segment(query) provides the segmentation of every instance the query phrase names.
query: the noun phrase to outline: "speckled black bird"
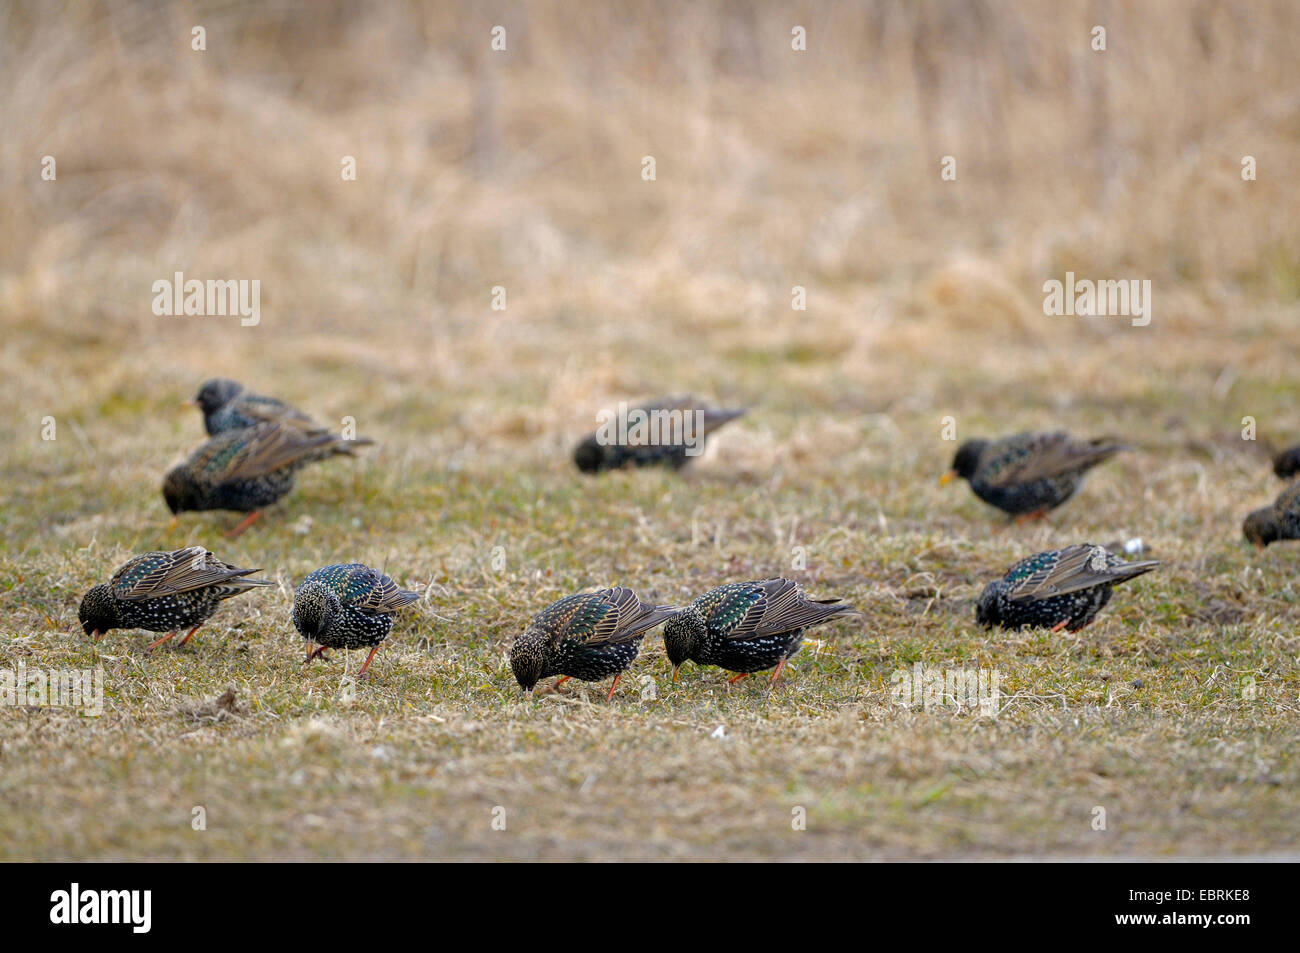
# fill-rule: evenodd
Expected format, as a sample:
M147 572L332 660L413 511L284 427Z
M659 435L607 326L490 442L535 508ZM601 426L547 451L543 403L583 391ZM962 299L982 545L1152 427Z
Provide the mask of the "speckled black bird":
M535 616L510 648L510 664L517 681L524 690L531 690L540 679L561 675L554 688L573 676L585 681L598 681L614 675L606 700L611 700L621 674L635 658L645 633L681 610L671 605L656 606L642 602L632 589L619 587L565 597L551 604Z
M149 650L170 639L182 628L191 628L179 644L183 645L216 610L221 601L257 587L273 585L270 581L246 578L259 570L238 568L223 562L200 545L169 552L150 552L134 557L116 571L108 584L96 585L85 594L79 609L79 620L84 632L94 640L113 628L140 629L168 634L149 645Z
M1283 450L1275 455L1273 459L1273 471L1279 478L1288 480L1300 473L1300 444Z
M311 572L295 592L292 614L294 626L307 642L307 663L318 656L325 659L324 648L349 649L370 647L371 651L356 677L364 676L380 645L390 635L396 611L418 600L418 594L401 588L389 577L362 564L353 563L326 566ZM319 643L321 648L314 648L312 643Z
M581 441L574 450L573 459L578 468L585 473L597 473L631 467L665 466L678 471L700 453L688 453L688 448L695 447L702 453L707 436L728 422L744 414L745 409L719 409L706 406L687 396L662 399L627 410L626 440L620 443L616 419L611 421L608 434L600 430ZM673 415L669 417L660 415L657 434L648 422L652 413L658 411ZM638 412L646 414L647 423L639 430L636 416Z
M1271 505L1260 508L1250 513L1244 520L1243 533L1246 539L1261 548L1278 541L1300 539L1300 480L1286 487Z
M760 581L726 584L710 590L665 624L664 639L675 682L680 665L689 659L699 665L715 665L738 674L728 680L728 685L755 672L775 667L768 684L774 684L786 662L801 647L804 630L843 613L858 613L852 606L837 599L809 600L794 581L779 577Z
M940 481L945 484L955 477L965 478L980 499L1018 518L1030 518L1040 516L1070 499L1082 484L1088 470L1126 448L1109 440L1076 441L1063 431L1022 433L994 441L975 439L964 442L956 452L951 469Z
M1065 629L1074 633L1089 624L1111 598L1114 586L1151 571L1161 564L1157 561L1127 562L1100 546L1089 544L1077 544L1062 549L1039 553L1022 560L1012 567L1002 579L989 583L979 597L976 609L977 622L984 627L999 626L1006 629L1029 627L1047 627L1054 631Z
M204 382L190 404L199 408L202 412L207 433L213 436L227 431L243 429L268 421L287 423L307 429L322 429L312 418L283 401L248 391L241 383L225 378L214 378Z
M337 455L352 455L355 446L372 442L364 439L350 440L322 429L308 430L275 422L264 422L251 427L219 433L200 446L183 462L168 472L163 483L163 494L171 512L223 509L249 513L248 517L227 535L237 535L256 519L262 508L275 502L292 489L297 471L307 464Z

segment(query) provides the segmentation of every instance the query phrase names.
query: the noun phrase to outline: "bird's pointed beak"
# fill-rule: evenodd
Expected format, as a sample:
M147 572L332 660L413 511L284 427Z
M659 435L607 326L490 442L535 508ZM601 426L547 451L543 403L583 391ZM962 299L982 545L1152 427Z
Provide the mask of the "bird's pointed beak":
M939 485L942 487L947 485L957 477L957 473L953 470L950 470L941 475L939 481Z
M169 532L174 530L177 526L179 521L177 516L173 515L170 520L167 529Z
M182 408L195 408L199 406L197 400L191 399L179 403L181 404L177 405Z
M96 642L97 643L102 636L102 633L98 630L93 630L90 637L92 642Z
M673 666L672 673L672 677L671 682L676 683L678 679L679 666Z

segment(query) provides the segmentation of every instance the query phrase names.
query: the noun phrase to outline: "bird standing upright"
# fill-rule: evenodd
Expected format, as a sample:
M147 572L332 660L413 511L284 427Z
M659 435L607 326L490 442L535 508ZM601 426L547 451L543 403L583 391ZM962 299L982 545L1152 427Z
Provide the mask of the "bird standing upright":
M183 646L216 610L222 601L257 587L272 585L271 581L245 578L260 570L238 568L221 561L203 547L196 546L174 551L155 551L134 557L116 571L108 584L97 585L86 593L79 608L79 620L84 632L94 640L115 627L169 633L148 646L149 651L173 637L178 629L191 627L179 644Z
M1157 561L1127 562L1098 545L1077 544L1062 549L1039 553L1019 561L1002 578L986 585L977 602L976 617L979 625L1017 630L1024 627L1048 627L1053 631L1078 631L1090 623L1111 598L1114 586L1151 571L1161 564Z
M1066 432L1025 432L995 441L976 439L965 441L957 450L950 470L940 479L942 485L957 477L965 478L980 499L1019 519L1038 517L1069 500L1081 486L1087 471L1126 447L1104 439L1085 441L1074 440Z
M337 455L353 455L355 446L372 443L368 438L350 440L322 429L308 430L276 422L263 422L248 428L224 431L211 438L192 452L190 456L167 473L163 485L163 494L171 513L219 509L239 511L250 514L228 536L238 535L259 516L261 509L275 502L292 489L297 471L307 464Z
M707 406L687 396L664 398L647 405L621 409L626 411L624 425L609 427L612 420L594 434L583 439L574 450L573 459L578 468L585 473L597 473L631 467L637 468L659 465L678 471L703 451L707 436L728 422L744 414L746 409L720 409Z
M349 649L370 647L371 651L356 677L365 675L379 647L391 633L396 611L418 600L418 594L401 588L390 577L359 563L331 565L314 570L306 577L295 592L292 613L294 627L307 641L306 663L324 655L324 648Z
M728 685L752 673L774 667L769 686L775 683L787 660L801 648L804 630L842 613L858 613L854 607L837 599L809 600L794 581L779 577L758 581L726 584L708 591L664 626L664 642L676 682L679 667L688 659L699 665L715 665L738 674L728 680Z
M510 665L519 684L525 691L532 690L539 680L558 675L554 688L572 677L594 682L614 675L606 700L611 699L622 673L635 658L645 633L679 611L675 606L645 604L630 588L618 587L565 597L549 605L535 616L510 648Z

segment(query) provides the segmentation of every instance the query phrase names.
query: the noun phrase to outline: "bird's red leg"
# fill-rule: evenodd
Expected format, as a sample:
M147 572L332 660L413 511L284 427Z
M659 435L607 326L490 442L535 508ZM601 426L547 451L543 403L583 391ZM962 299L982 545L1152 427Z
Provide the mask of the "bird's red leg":
M162 637L151 643L146 647L146 651L151 651L158 646L172 638L177 633L173 630Z
M359 679L365 675L380 645L376 644L371 650L365 662L358 673L357 678Z
M727 684L729 685L733 684L741 679L745 678L750 673L741 673L732 677L727 680Z
M239 524L230 531L225 534L225 538L234 538L241 534L259 518L261 514L261 510L255 510L247 515Z
M560 685L571 678L571 676L562 676L552 685L551 690L553 692L558 692Z
M181 640L178 644L182 646L201 628L202 622L191 629Z
M606 701L609 702L611 701L618 682L621 677L621 673L615 676L607 696Z
M1051 632L1058 632L1067 626L1070 620L1068 618L1058 623L1051 627Z
M1032 520L1043 520L1048 512L1047 508L1039 508L1039 509L1026 513L1020 515L1016 517L1014 522L1019 525Z
M778 663L769 681L769 688L775 684L780 673L784 666L786 659L782 658Z

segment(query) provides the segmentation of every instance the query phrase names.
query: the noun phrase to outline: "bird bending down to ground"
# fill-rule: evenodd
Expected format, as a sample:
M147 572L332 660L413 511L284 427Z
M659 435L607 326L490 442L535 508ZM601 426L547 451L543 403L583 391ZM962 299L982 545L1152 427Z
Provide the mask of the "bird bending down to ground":
M630 588L618 587L565 597L551 604L536 615L510 648L510 664L517 681L524 690L532 690L539 680L559 675L555 688L571 677L594 682L614 675L606 700L611 700L621 674L635 658L645 633L681 610L671 605L658 606L643 602Z
M688 396L664 398L647 405L624 409L626 420L622 425L613 417L595 433L582 440L574 450L573 459L580 470L587 473L597 473L625 468L661 465L679 470L703 450L707 436L728 422L744 414L746 409L720 409L707 406Z
M1016 517L1023 518L1039 517L1070 499L1079 488L1088 470L1126 448L1122 445L1105 439L1078 441L1060 431L1023 433L993 441L974 439L964 442L957 450L950 470L940 481L945 484L955 477L965 478L980 499Z
M1246 539L1261 549L1275 541L1300 539L1300 480L1284 489L1272 504L1253 511L1244 519L1243 532Z
M1062 549L1035 554L1015 564L1002 579L989 583L979 597L976 609L977 622L984 627L999 626L1006 629L1029 627L1049 627L1052 631L1067 630L1075 633L1090 623L1111 598L1114 586L1151 571L1161 564L1157 561L1127 562L1100 546L1089 544L1077 544Z
M710 590L665 624L664 639L675 682L680 665L689 659L699 665L715 665L738 674L727 681L729 685L751 673L775 667L768 685L774 684L786 662L801 646L804 629L843 613L858 613L852 606L837 599L810 601L793 581L780 577L760 581L726 584Z
M200 408L207 433L212 436L231 430L244 429L269 420L287 423L307 429L322 429L312 418L283 401L248 391L241 383L225 378L215 378L204 381L195 397L188 404Z
M172 513L218 509L238 511L249 514L228 536L238 535L260 515L261 509L277 501L292 489L297 471L307 464L337 455L352 455L356 446L374 442L366 438L350 440L322 429L307 430L276 422L265 422L246 428L222 432L202 444L183 462L166 473L162 492Z
M418 594L401 588L389 577L362 564L355 563L325 566L310 573L295 592L292 613L294 626L307 642L307 662L324 655L324 648L346 649L371 648L370 652L357 677L365 675L379 647L391 632L396 611L418 600Z
M245 578L260 570L238 568L221 561L203 547L196 546L169 552L150 552L134 557L116 571L108 584L96 585L85 594L79 609L79 620L84 632L94 640L113 628L140 629L168 634L148 645L150 650L173 637L179 629L190 628L179 644L183 645L216 610L222 601L254 588L273 585L270 581Z

